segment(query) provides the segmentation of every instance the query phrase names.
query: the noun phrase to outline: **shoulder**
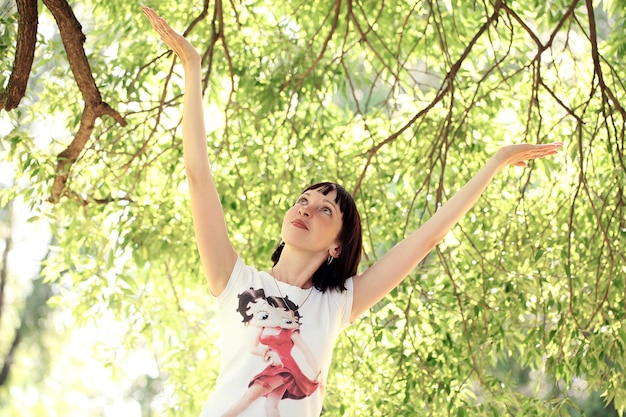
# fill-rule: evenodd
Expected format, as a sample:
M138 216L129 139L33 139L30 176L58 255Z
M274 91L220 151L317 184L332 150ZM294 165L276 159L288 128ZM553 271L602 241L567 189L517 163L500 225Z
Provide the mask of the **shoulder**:
M229 299L241 293L242 291L251 287L258 288L262 288L264 280L266 279L265 274L254 267L247 264L238 256L232 271L231 275L225 288L219 295L215 297L219 302Z
M350 324L350 314L352 309L354 294L354 288L353 277L346 279L344 286L345 289L329 289L323 292L316 289L316 295L313 303L311 304L317 308L317 313L322 314L323 311L327 311L331 317L337 317L339 327L344 327Z

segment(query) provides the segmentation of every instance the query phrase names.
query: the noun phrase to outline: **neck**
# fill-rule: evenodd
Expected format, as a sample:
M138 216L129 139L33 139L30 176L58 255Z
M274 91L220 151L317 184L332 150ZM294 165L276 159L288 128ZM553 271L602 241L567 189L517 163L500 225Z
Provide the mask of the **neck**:
M316 259L309 253L304 253L298 252L286 246L283 250L280 258L277 264L273 267L271 272L275 279L282 282L305 289L313 286L313 275L324 261L324 258Z

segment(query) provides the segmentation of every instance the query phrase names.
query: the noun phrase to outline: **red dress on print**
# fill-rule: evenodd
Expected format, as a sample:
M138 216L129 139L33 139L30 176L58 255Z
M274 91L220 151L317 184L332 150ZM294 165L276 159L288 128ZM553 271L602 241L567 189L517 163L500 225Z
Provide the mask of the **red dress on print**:
M259 339L260 342L278 354L283 365L279 366L270 365L250 380L249 387L255 383L259 383L268 388L272 388L272 391L279 389L285 389L282 399L301 399L309 396L315 392L319 385L319 382L309 379L301 370L291 354L294 343L291 338L294 332L299 332L299 329L281 329L271 328L280 332L276 334L267 334L264 328Z

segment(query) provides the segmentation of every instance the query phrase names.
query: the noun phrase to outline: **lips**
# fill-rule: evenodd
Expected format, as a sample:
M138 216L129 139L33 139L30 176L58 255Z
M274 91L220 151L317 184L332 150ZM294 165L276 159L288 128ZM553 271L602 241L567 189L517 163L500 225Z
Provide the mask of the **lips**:
M300 228L306 230L308 230L308 228L305 222L301 220L297 219L295 220L294 220L290 223L295 227Z

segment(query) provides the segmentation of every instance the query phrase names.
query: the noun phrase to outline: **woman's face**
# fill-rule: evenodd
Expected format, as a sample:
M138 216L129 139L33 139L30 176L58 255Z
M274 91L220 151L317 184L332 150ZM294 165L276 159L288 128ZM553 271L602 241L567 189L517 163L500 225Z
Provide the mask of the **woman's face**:
M298 249L315 253L325 253L325 256L331 255L335 257L339 256L340 243L338 239L342 226L342 214L339 207L335 202L336 191L331 191L326 195L314 190L309 190L300 195L293 206L287 212L282 223L282 237L286 244Z
M278 307L274 307L268 304L266 300L260 300L255 303L250 303L248 311L253 317L248 323L255 326L262 327L269 327L289 329L300 328L297 319L292 311Z

